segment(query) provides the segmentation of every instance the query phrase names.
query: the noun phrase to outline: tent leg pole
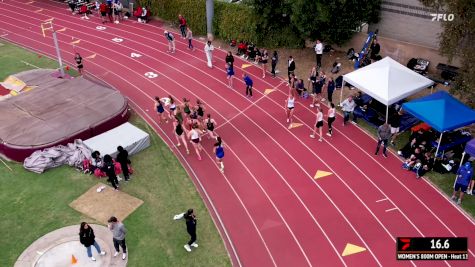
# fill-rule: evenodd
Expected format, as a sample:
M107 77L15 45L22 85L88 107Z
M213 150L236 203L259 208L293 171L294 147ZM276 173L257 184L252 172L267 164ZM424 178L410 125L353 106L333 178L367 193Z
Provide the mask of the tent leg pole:
M466 152L464 151L462 155L462 157L460 163L459 168L462 166L463 162ZM457 181L457 176L455 178L454 185L453 185L455 189L456 179Z
M384 122L388 123L389 108L388 104L386 107L386 121Z
M437 158L438 152L440 147L443 134L443 131L440 136L438 144L435 155L435 158Z
M343 92L345 84L345 81L343 77L341 90L340 97L340 106L341 104L343 100L342 101L343 97Z

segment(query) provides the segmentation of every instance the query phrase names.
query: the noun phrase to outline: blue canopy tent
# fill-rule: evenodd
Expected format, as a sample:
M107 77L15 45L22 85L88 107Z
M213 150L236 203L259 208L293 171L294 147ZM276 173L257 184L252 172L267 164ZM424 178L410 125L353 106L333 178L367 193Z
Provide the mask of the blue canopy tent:
M475 111L444 91L439 91L435 93L421 98L419 98L403 104L402 108L409 113L423 121L441 133L436 152L436 156L438 155L443 133L449 131L471 124L475 122Z

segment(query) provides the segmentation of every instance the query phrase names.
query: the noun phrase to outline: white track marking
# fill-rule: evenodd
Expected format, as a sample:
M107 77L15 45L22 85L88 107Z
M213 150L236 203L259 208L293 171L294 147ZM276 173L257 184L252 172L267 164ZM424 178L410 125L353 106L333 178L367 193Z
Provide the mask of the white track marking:
M396 207L393 208L385 210L385 212L389 212L394 210L398 210L398 208Z

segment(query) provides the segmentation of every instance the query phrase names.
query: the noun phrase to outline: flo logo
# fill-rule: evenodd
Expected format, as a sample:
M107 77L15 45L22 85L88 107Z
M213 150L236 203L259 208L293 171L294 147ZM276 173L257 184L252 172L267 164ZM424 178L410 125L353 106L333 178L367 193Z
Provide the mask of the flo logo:
M430 14L432 17L432 21L453 21L454 19L454 14Z

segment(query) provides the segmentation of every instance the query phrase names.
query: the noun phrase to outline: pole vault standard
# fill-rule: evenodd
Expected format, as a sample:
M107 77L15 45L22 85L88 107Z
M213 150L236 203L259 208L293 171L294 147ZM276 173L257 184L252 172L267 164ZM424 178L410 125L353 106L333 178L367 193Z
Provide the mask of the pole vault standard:
M63 78L65 77L64 69L63 67L61 55L57 38L57 36L56 32L53 27L53 19L50 19L46 21L42 23L41 22L41 26L43 37L46 37L45 32L50 30L51 32L52 30L53 39L59 64L60 77Z

